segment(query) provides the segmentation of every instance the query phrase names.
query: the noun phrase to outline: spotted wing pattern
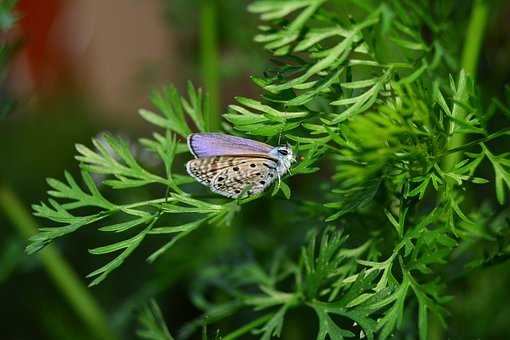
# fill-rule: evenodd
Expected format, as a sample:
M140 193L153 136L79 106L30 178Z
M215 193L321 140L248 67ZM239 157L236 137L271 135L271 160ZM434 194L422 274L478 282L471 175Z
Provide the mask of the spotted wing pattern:
M207 186L210 186L214 177L220 171L228 167L232 166L235 162L233 157L225 156L215 156L213 157L198 158L189 161L186 165L186 169L189 174L196 179L201 183Z
M213 179L211 187L212 191L227 197L236 198L244 197L254 195L264 191L277 178L276 161L266 158L246 158L244 162L226 168L221 170Z
M200 158L189 161L186 166L189 174L195 178L201 183L211 188L213 192L232 198L239 198L257 194L263 191L274 182L277 177L277 163L274 159L263 156L258 157L250 156L219 156L215 157Z

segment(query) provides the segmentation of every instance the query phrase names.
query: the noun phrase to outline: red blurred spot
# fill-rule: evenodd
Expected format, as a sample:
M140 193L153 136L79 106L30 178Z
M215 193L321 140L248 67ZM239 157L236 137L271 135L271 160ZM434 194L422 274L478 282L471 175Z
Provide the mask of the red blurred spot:
M28 75L33 82L33 90L46 92L53 89L58 81L65 76L67 72L65 51L51 40L51 35L54 24L62 10L65 1L61 0L22 0L18 2L17 9L20 15L20 20L18 24L20 37L22 41L22 47L18 55L19 58L25 58Z

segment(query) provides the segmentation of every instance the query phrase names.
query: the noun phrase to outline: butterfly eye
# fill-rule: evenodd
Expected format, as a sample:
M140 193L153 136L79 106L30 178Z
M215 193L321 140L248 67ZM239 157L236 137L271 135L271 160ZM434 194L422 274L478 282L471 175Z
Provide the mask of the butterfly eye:
M279 148L278 153L284 156L288 155L288 151L284 149L280 149Z

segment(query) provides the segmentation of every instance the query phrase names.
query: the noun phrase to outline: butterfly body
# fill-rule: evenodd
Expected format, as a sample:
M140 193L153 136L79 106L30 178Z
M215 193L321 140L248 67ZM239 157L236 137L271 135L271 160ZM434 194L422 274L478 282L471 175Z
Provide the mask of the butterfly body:
M192 153L196 158L190 161L186 165L187 172L201 183L207 186L214 192L230 198L239 198L257 194L263 191L288 171L294 159L291 147L287 145L275 147L259 142L239 137L216 133L199 133L188 136L188 145Z

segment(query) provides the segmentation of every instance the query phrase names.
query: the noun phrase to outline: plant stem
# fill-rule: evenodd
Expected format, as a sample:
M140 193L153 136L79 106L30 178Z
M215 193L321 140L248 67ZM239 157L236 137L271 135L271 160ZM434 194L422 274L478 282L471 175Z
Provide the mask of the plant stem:
M109 327L104 313L96 302L83 283L79 279L68 263L64 260L55 247L50 245L39 252L42 263L49 275L61 292L72 306L77 314L90 329L97 339L116 339ZM6 215L13 225L24 238L28 238L36 233L36 223L27 211L16 195L4 186L0 185L0 206L4 211Z
M241 336L250 331L256 327L263 324L270 319L273 315L274 314L267 314L249 323L233 332L230 333L221 339L226 340L231 340L236 339Z
M209 95L209 105L208 116L206 117L206 126L209 131L218 131L220 124L219 116L220 106L220 80L219 71L220 67L219 62L218 42L217 31L217 0L201 0L200 45L201 71L202 80L206 91Z
M461 66L469 76L475 78L476 76L478 62L489 11L488 1L484 0L475 0L474 3L465 37L461 60ZM447 170L451 169L458 163L461 158L462 154L460 151L449 155L444 159L444 168ZM455 134L450 139L448 145L448 149L456 149L464 143L464 134Z
M466 72L474 77L476 74L479 57L488 16L489 8L487 0L475 0L468 27L465 39L465 43L462 54L462 66Z

